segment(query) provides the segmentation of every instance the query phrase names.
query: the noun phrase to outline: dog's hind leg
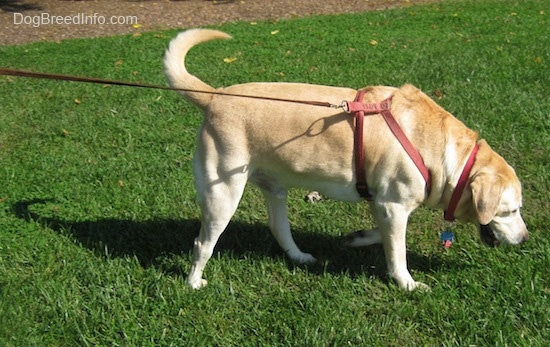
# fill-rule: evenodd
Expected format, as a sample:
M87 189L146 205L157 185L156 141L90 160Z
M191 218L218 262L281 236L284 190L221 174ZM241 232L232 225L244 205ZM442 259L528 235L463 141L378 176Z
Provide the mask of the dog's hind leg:
M276 195L264 189L262 189L265 197L268 213L268 224L272 233L280 246L293 261L300 264L309 263L313 263L317 260L312 255L301 251L296 244L291 234L290 225L288 218L287 200L287 196L286 192L279 191Z
M219 178L215 180L206 180L198 164L195 167L195 177L199 203L202 211L201 226L199 234L194 243L192 265L187 280L188 284L195 289L199 289L203 287L207 284L206 280L201 277L206 264L212 255L215 246L219 238L224 231L236 210L243 193L247 178L245 173L234 174L224 178Z

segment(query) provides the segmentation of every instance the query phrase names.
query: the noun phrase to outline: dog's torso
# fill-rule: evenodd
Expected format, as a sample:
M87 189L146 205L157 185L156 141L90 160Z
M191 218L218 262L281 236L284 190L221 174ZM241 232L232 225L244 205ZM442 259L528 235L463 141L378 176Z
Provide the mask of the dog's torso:
M215 146L220 158L229 160L224 165L224 170L246 170L254 183L275 192L293 187L298 187L318 191L325 195L344 201L357 201L361 200L354 186L355 180L353 141L354 124L352 116L338 109L273 101L242 99L215 95L205 111L206 115L200 138L208 142L208 137L217 142ZM392 112L411 142L420 153L432 177L432 200L427 196L423 178L379 114L366 116L364 130L364 146L367 181L373 195L379 193L385 194L391 189L407 188L405 194L416 203L424 202L436 208L447 186L452 187L458 178L456 172L475 143L477 135L411 85L400 89L389 87L368 87L365 96L364 103L377 103L393 94ZM324 100L338 105L343 100L352 100L356 93L353 89L301 84L273 83L252 83L225 88L219 92L302 100Z

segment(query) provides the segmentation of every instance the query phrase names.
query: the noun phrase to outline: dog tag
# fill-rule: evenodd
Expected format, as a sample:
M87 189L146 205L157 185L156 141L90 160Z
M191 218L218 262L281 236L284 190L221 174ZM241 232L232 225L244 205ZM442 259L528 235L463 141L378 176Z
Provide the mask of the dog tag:
M441 234L441 241L443 245L446 249L449 249L451 246L454 240L454 234L452 231L448 230L447 231L443 231Z

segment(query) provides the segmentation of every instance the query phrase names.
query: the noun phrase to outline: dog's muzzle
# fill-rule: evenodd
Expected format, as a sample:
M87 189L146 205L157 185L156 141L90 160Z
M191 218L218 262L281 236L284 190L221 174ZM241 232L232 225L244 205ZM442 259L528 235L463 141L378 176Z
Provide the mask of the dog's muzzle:
M485 244L490 247L494 247L498 245L499 243L494 233L494 232L489 225L480 225L480 236L484 244Z

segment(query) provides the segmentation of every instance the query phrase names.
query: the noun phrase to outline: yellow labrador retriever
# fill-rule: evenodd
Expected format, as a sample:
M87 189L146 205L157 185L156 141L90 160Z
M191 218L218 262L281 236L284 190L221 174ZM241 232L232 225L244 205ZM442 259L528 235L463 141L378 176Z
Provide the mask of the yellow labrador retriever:
M352 117L341 110L307 105L186 91L181 93L204 111L204 119L198 135L194 164L195 182L202 214L202 226L194 244L192 267L187 280L190 286L197 289L207 285L201 274L220 236L233 216L248 181L257 185L264 194L269 215L268 224L279 245L294 262L303 263L316 261L313 256L300 250L291 236L287 207L287 190L293 186L318 191L331 198L353 202L363 201L356 189L353 139L354 125ZM345 243L351 246L362 246L377 243L383 243L389 273L399 286L408 290L427 287L412 278L407 268L406 251L406 231L409 214L421 204L434 208L446 209L468 156L477 142L479 149L465 189L453 214L459 221L476 223L485 243L492 244L498 242L517 244L528 240L528 232L519 211L522 203L520 183L513 169L470 129L413 86L406 85L400 88L379 86L366 88L364 103L377 103L392 95L391 111L410 141L420 154L431 175L431 189L427 192L423 177L379 115L365 117L364 144L366 178L372 199L370 203L378 228L370 231L353 233L345 238ZM171 42L164 59L166 74L172 86L183 89L289 99L325 101L338 104L343 100L353 100L357 91L353 89L293 83L250 83L215 89L186 71L184 60L187 53L194 45L211 40L231 38L228 34L213 30L193 29L181 33Z

